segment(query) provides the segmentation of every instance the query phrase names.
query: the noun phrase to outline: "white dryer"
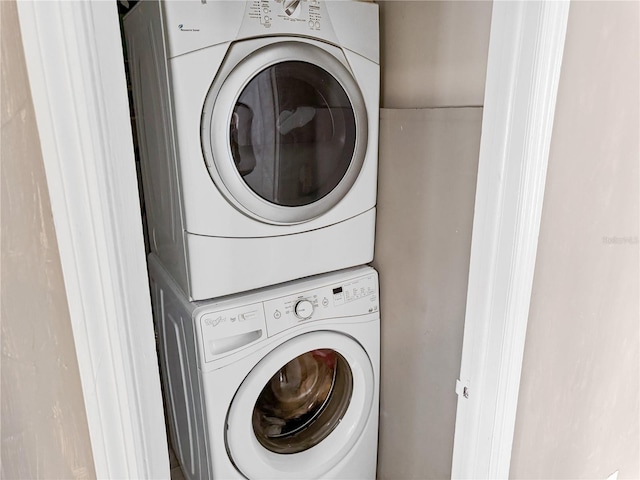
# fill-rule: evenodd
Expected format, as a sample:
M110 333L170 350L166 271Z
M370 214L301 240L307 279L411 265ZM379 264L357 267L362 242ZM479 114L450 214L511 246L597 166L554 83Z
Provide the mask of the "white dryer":
M206 299L369 262L373 257L377 172L379 106L379 46L377 5L371 2L310 0L248 0L244 1L190 0L170 2L141 1L125 18L124 23L134 98L151 246L192 301Z
M171 439L185 475L190 480L211 478L232 479L375 479L376 469L379 402L379 375L380 323L377 272L369 267L358 267L259 290L250 294L229 296L217 301L189 303L152 253L150 258L153 304L157 323Z

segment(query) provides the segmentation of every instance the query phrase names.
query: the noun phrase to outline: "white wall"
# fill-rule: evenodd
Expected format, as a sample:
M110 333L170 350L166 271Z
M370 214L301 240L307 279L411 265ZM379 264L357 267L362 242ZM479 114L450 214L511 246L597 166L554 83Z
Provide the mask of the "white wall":
M606 478L617 470L620 478L640 478L640 384L639 235L640 85L640 4L636 2L579 2L571 4L555 119L525 351L511 466L511 478Z
M15 2L3 1L0 5L2 54L0 67L1 75L1 210L1 316L2 320L1 399L1 476L8 479L19 478L96 478L65 291L35 118L29 87Z

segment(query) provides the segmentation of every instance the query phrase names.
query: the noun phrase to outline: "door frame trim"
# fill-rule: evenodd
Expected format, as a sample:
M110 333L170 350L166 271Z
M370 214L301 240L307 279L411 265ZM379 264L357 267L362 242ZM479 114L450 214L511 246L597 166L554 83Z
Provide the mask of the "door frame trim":
M564 1L537 1L494 2L493 6L471 250L460 379L456 387L458 397L452 466L452 478L508 478L516 417L520 379L534 273L550 143L565 39L569 2Z
M36 2L18 1L17 5L27 66L64 279L97 478L169 478L169 461L146 266L121 38L116 2Z
M76 347L97 478L168 478L170 472L148 287L118 18L115 2L40 2L18 1L20 22ZM467 387L468 398L459 398L454 445L453 477L508 477L518 391L553 116L568 10L568 1L556 2L494 2L473 233L460 389Z

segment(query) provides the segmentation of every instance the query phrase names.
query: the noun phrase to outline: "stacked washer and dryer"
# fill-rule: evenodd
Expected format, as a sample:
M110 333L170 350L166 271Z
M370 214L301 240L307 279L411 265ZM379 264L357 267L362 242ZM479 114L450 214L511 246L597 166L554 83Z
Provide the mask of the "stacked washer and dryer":
M373 259L377 173L379 86L378 6L370 2L327 0L140 1L124 19L150 246L149 269L171 442L187 479L223 478L375 478L378 429L380 322L377 272L365 265Z

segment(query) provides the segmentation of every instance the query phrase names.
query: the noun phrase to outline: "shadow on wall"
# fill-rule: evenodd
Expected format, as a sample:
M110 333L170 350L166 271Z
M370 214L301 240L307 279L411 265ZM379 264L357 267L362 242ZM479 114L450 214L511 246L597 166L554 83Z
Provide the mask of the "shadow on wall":
M381 110L379 187L376 249L374 265L380 271L382 327L381 403L378 478L383 479L437 479L450 478L457 399L454 386L460 368L480 135L482 108L452 108L451 109Z

